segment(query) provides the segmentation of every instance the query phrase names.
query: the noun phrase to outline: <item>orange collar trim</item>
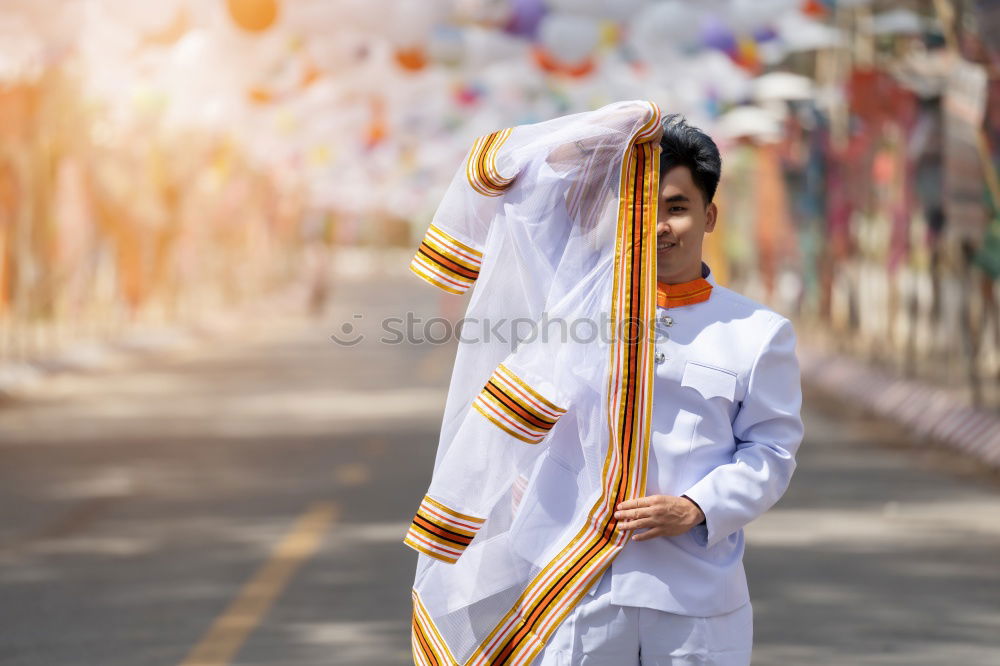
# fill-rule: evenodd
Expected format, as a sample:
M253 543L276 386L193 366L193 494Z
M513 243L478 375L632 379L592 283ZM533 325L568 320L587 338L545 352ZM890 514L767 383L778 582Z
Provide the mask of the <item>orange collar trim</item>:
M657 305L664 308L668 308L695 304L708 300L712 291L713 285L704 278L698 278L684 283L669 284L657 280Z

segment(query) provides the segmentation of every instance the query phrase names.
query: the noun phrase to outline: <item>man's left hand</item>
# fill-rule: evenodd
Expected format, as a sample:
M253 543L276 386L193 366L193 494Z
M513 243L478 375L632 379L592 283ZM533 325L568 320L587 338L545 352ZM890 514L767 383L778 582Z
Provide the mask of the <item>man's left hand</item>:
M623 502L617 505L614 516L618 523L618 527L623 530L642 529L646 531L633 535L632 540L641 541L660 536L676 536L686 532L705 519L703 512L694 502L684 497L660 495L654 495Z

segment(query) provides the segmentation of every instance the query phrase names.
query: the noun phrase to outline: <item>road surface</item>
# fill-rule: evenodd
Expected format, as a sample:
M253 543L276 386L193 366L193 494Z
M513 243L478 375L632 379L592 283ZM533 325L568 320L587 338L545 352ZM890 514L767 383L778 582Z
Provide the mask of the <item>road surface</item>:
M449 344L379 342L380 319L387 316L455 314L460 303L400 272L337 284L324 320L275 319L215 346L194 348L93 374L57 376L32 396L0 406L0 662L5 666L252 666L388 666L412 663L409 657L409 591L416 555L400 542L429 478L454 347ZM748 528L746 565L755 612L756 665L1000 665L1000 483L941 449L910 443L908 435L807 390L805 415L807 434L790 489L775 508ZM348 321L367 338L353 346L337 345L329 338Z

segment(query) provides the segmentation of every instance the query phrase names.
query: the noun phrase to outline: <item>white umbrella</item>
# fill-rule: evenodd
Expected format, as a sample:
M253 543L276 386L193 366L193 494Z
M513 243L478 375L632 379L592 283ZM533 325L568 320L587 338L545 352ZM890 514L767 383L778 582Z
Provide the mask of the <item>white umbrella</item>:
M841 30L810 19L797 12L791 12L781 17L777 22L777 30L786 52L807 51L842 46L845 42L844 36Z
M716 49L708 49L688 59L684 62L683 73L673 71L667 75L679 84L687 79L698 90L712 90L722 102L736 102L744 100L750 95L750 78L746 71L734 63L731 58Z
M734 108L718 118L716 126L718 132L725 137L732 139L743 137L748 137L772 140L780 138L781 132L781 120L774 113L766 109L749 105Z
M931 22L911 10L905 9L896 9L878 14L873 17L871 27L872 33L877 35L900 34L920 34L924 32Z
M803 100L812 99L814 95L813 88L813 81L806 76L780 71L766 74L757 78L752 81L753 98L759 102L779 100Z

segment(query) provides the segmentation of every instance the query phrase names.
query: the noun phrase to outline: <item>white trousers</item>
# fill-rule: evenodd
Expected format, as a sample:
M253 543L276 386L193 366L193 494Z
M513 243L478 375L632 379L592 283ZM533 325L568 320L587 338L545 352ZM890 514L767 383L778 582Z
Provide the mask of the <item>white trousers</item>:
M745 666L750 665L753 636L753 611L750 602L729 613L708 617L678 615L648 608L610 605L611 577L608 572L602 578L593 596L585 596L557 629L531 666Z

